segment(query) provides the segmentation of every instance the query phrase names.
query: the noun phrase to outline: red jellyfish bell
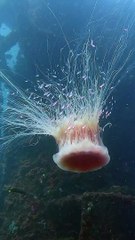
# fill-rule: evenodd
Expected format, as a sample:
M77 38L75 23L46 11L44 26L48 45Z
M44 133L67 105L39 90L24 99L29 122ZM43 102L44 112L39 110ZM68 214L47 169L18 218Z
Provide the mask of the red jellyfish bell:
M93 171L101 168L107 164L108 163L110 159L107 148L103 145L102 141L99 135L99 128L97 124L93 122L89 121L83 121L79 122L75 121L71 123L64 124L64 126L59 128L56 139L57 139L59 146L59 152L54 155L53 158L54 161L61 169L74 172L80 172L78 173Z

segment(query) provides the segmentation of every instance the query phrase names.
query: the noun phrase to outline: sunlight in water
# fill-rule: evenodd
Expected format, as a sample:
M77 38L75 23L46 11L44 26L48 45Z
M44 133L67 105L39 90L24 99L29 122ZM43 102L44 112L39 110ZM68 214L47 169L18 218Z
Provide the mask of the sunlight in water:
M52 135L56 140L59 147L59 152L52 156L54 161L61 169L76 172L86 172L99 169L106 165L111 160L107 149L104 145L100 136L101 129L100 124L100 119L104 118L107 119L111 112L109 102L111 101L113 106L113 99L111 95L114 89L120 81L120 76L127 64L132 51L127 49L129 30L131 29L131 25L127 24L124 22L118 34L114 39L116 41L106 48L102 57L98 57L98 56L104 33L100 36L99 40L94 40L94 36L91 30L91 24L90 24L89 36L86 41L82 43L78 51L74 51L70 49L67 61L64 67L61 67L61 79L59 79L57 72L54 74L50 74L47 81L37 81L38 90L41 94L32 93L29 97L15 86L11 82L1 71L0 77L10 84L19 95L9 101L9 106L5 115L5 135L9 132L9 136L5 136L5 144L19 137L24 137L28 135ZM118 25L113 34L118 33Z

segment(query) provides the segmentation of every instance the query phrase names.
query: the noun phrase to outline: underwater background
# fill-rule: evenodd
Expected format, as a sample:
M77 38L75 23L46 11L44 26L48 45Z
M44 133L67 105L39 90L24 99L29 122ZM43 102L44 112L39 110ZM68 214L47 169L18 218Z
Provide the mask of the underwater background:
M107 122L111 123L111 127L107 127L103 133L103 140L109 151L111 158L110 163L104 168L98 171L83 174L79 174L63 171L56 166L52 159L52 155L57 152L58 147L53 137L49 136L34 137L31 144L29 144L29 139L25 142L16 140L5 149L0 151L0 240L74 240L135 240L135 124L135 55L134 51L135 45L135 25L129 35L128 42L128 47L133 53L125 69L120 74L121 83L114 89L113 96L115 102ZM95 31L95 38L104 31L105 35L99 53L99 61L106 46L112 41L114 41L113 32L115 26L115 22L118 17L118 25L116 34L122 34L118 31L123 26L122 21L130 22L126 25L134 24L135 13L135 1L107 0L93 1L95 0L62 0L58 1L54 0L0 0L0 70L6 73L14 84L25 92L29 92L39 91L36 87L40 79L44 79L47 72L51 72L55 76L58 66L62 66L65 64L69 51L67 44L77 52L88 37L89 33L89 23L92 15L95 19L91 24ZM13 93L11 87L0 78L0 111L1 117L0 130L1 138L3 137L2 122L2 116L4 116L10 97ZM123 63L126 58L126 52L121 60ZM103 22L107 22L106 26ZM130 20L131 15L132 23Z

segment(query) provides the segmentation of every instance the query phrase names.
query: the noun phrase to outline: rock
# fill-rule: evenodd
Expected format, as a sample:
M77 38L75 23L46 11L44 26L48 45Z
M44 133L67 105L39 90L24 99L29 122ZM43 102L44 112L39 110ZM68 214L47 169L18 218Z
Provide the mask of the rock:
M81 226L81 228L79 239L80 240L127 240L131 240L135 239L135 197L123 195L120 193L104 193L86 193L83 195L82 202Z

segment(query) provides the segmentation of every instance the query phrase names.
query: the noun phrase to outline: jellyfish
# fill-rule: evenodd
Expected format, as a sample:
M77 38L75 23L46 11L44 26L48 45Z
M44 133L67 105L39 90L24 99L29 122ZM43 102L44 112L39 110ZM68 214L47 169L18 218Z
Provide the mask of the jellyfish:
M42 91L42 96L32 92L30 96L29 96L15 86L3 72L0 72L0 77L12 87L17 93L19 97L11 102L9 107L6 112L5 117L5 132L9 132L9 136L7 138L6 144L17 138L22 137L38 135L50 135L54 137L58 146L58 152L53 155L53 160L57 165L60 168L64 170L79 173L83 173L93 171L100 169L108 164L110 160L109 152L107 148L103 143L101 136L104 127L100 125L101 120L103 117L107 119L111 112L107 106L108 102L113 91L120 81L120 75L127 63L131 55L131 51L127 52L128 31L124 31L126 25L122 25L122 34L113 40L116 40L105 53L102 61L97 57L98 53L97 44L90 30L87 40L83 42L83 43L78 51L74 51L70 48L65 66L61 67L62 77L60 80L55 71L55 74L50 74L48 81L41 81L37 82L39 91ZM101 36L98 42L101 43Z

